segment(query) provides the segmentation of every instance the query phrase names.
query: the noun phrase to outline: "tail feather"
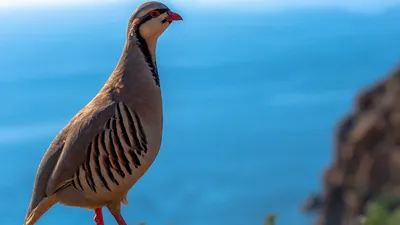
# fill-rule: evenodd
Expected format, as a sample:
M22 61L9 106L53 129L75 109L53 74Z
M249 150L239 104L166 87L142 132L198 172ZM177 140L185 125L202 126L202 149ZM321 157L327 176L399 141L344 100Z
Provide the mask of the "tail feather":
M26 219L25 217L24 225L34 225L46 211L48 211L51 207L57 203L57 199L56 199L55 195L51 195L53 196L46 197L34 208L29 212L28 213Z
M47 185L52 174L54 168L58 160L63 148L63 139L61 135L66 132L64 129L53 142L48 149L43 157L37 170L35 181L33 187L32 195L25 219L25 225L33 225L39 217L53 205L57 202L53 193L46 193Z

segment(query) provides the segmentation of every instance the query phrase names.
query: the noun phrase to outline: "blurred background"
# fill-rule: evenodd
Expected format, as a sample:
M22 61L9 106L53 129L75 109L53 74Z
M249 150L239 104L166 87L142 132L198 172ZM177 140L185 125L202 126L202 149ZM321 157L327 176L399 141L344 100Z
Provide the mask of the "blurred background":
M175 23L161 36L157 48L157 57L164 102L165 124L163 143L159 156L148 172L129 193L129 206L122 209L128 224L145 221L149 224L200 225L253 225L262 224L267 214L272 212L278 215L278 225L304 225L313 223L313 217L302 214L300 207L309 192L321 192L321 175L332 160L333 131L336 123L351 107L351 103L358 90L378 79L395 65L400 57L398 43L400 39L400 0L304 0L171 0L162 2L183 16L184 22ZM135 0L19 0L0 0L0 96L3 96L0 113L0 168L2 175L0 182L0 224L22 224L28 206L37 167L46 149L62 127L95 95L113 70L118 60L123 46L128 19L135 8L144 2ZM56 205L37 224L90 224L94 215L90 211ZM106 224L114 224L112 217L106 212Z

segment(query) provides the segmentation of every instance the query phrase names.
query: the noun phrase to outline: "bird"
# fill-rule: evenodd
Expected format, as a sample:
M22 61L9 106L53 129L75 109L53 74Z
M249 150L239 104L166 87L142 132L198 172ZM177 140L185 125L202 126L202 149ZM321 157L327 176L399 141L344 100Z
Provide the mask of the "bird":
M102 210L106 206L119 225L127 225L121 213L121 205L127 204L127 194L132 187L145 173L153 163L159 152L162 139L163 122L162 99L159 77L156 60L156 47L158 39L173 21L179 21L183 20L179 14L172 11L163 3L155 1L150 1L142 4L133 12L129 19L124 46L118 62L108 79L93 98L63 127L50 144L38 167L33 186L32 194L23 225L34 225L52 207L57 204L94 210L94 222L98 225L104 225Z

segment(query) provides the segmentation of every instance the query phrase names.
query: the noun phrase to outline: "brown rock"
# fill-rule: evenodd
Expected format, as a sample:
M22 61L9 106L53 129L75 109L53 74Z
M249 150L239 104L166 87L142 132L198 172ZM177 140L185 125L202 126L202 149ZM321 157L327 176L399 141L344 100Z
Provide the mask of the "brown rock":
M364 211L367 201L380 194L391 194L400 197L400 66L385 79L360 92L360 96L356 97L354 109L339 122L335 134L334 160L323 176L324 193L320 196L312 195L305 206L305 211L318 210L318 217L314 224L319 225L359 225L358 218Z

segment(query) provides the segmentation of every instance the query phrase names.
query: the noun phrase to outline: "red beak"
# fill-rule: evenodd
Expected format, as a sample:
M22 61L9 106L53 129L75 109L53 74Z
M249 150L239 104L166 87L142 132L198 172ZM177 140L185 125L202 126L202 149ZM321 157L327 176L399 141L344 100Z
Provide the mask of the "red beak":
M164 19L170 22L175 21L183 20L181 16L178 14L171 11L169 11L167 12L168 16Z

